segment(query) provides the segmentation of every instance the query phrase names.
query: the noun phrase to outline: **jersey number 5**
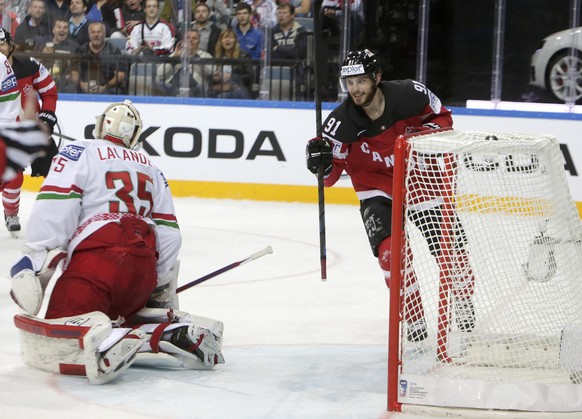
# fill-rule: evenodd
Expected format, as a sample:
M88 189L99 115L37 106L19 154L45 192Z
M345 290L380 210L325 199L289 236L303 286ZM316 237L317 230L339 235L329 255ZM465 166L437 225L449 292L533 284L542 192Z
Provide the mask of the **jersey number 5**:
M124 171L122 172L106 172L106 184L107 188L116 190L115 194L119 201L110 201L109 204L109 212L114 213L127 212L147 218L150 214L153 206L153 200L151 192L147 188L147 183L153 184L153 180L145 174L140 172L136 172L137 180L137 187L135 186L130 173ZM136 206L133 195L137 195L137 199L141 202L147 202L146 206L141 206L138 202L139 210ZM127 211L120 206L120 200L125 206Z

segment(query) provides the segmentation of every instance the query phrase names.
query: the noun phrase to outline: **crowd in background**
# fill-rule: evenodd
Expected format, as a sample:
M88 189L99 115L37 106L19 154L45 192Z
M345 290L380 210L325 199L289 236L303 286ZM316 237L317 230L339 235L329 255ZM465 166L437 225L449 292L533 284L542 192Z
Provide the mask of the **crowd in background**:
M287 99L304 99L313 73L313 13L314 1L310 0L145 0L0 0L1 25L12 34L15 54L35 57L49 70L62 93L124 94L142 94L136 81L141 67L151 79L143 83L153 86L144 93L159 95L251 99L257 98L279 78L286 78L289 92L282 96ZM339 45L343 0L323 0L321 17L323 32L335 51ZM350 22L354 23L354 34L364 19L364 0L350 0ZM272 72L271 64L279 69L276 74ZM339 50L328 55L339 57Z

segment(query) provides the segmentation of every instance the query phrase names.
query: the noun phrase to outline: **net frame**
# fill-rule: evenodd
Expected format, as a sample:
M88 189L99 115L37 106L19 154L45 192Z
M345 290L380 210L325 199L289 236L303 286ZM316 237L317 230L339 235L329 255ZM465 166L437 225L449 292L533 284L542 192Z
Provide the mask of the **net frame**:
M517 153L516 148L536 142L542 147L550 147L553 154L560 153L557 141L554 137L529 134L437 130L429 133L422 132L399 137L395 145L393 210L392 217L392 239L390 309L388 356L388 411L401 411L404 404L399 399L399 393L402 389L400 379L403 367L402 342L406 340L405 325L403 280L405 268L403 264L406 252L405 245L406 233L402 222L405 218L405 202L407 195L405 188L407 165L410 161L411 143L420 137L427 141L442 141L446 138L456 144L448 152L464 150L461 137L491 139L488 143L479 145L481 153L491 150L497 153ZM446 182L442 187L444 191L442 198L443 215L442 220L441 251L439 264L439 302L436 339L437 344L436 355L439 364L448 368L455 363L450 355L451 347L470 347L471 337L462 336L459 342L452 344L454 340L450 332L451 312L448 298L442 297L450 294L451 281L447 280L444 267L453 260L447 256L452 245L450 234L453 229L451 225L455 208L465 204L479 204L478 197L466 196L464 201L457 196L453 199L455 184ZM571 227L571 243L581 238L579 215L568 190L563 167L558 167L557 172L553 174L565 186L566 194L562 194L561 198L566 199L566 216L571 220L574 216L578 221ZM533 200L521 200L518 204L526 210L545 217L552 212L552 201L545 199ZM565 358L562 342L553 338L541 342L541 347L558 347L559 354L552 353L551 357ZM445 173L454 171L454 162L447 159L455 155L445 153L441 158L441 171ZM578 348L582 346L582 334L577 330L577 323L575 330L567 335L570 343ZM580 379L571 385L577 387L572 391L566 390L566 401L570 398L581 398ZM499 342L501 347L517 344L515 340L506 336L499 336L495 342ZM565 409L559 410L577 412L582 410L582 402L575 402ZM481 406L477 404L473 406L461 405L448 407L469 408L503 409L507 407ZM531 409L518 405L517 409L531 411L546 410L535 403L531 403ZM539 364L545 363L544 351L532 352L532 358L540 357ZM516 207L516 203L509 200L500 203L510 211ZM499 137L510 141L495 142ZM548 241L544 238L544 247L548 249ZM536 381L535 373L531 375L532 382ZM504 374L506 369L501 368L499 374ZM425 401L418 404L431 405ZM506 356L501 349L501 357Z

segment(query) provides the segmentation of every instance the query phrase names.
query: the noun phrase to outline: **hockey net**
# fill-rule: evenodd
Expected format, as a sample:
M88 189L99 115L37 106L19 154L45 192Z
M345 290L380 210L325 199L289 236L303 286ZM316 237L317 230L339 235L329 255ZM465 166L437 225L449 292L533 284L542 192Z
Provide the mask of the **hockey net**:
M435 406L457 408L560 412L582 411L582 231L580 218L567 185L561 152L557 140L550 136L507 133L449 131L400 137L396 144L393 207L389 348L388 410L400 410L405 406Z

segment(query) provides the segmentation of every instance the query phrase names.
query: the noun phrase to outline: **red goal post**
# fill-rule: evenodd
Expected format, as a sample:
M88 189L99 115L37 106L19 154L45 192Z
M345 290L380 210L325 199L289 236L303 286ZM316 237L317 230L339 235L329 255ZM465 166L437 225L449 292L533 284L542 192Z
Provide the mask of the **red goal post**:
M441 130L401 136L395 144L388 368L388 411L419 410L432 408L508 410L526 412L582 412L582 229L580 219L567 185L560 148L555 137L531 134ZM410 331L418 326L420 317L427 333L411 340ZM411 297L417 289L421 298Z

